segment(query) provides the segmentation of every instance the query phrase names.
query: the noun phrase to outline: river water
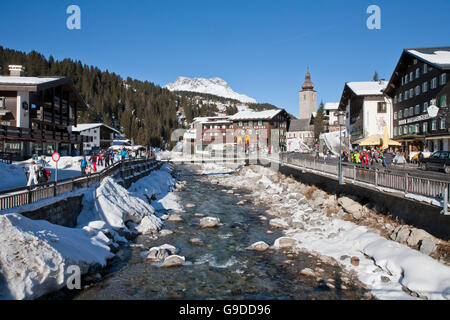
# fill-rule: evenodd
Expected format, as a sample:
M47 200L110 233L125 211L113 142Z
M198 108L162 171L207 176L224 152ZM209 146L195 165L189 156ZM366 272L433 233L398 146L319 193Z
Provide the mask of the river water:
M183 222L166 222L165 228L173 231L173 234L155 239L150 236L142 235L136 239L136 244L143 244L146 249L168 243L180 249L178 254L186 257L186 266L162 269L158 264L143 259L141 255L144 249L137 247L122 248L117 254L118 258L111 268L103 272L101 281L92 284L71 298L77 299L249 299L365 299L367 291L357 284L347 286L346 290L340 289L342 270L338 267L325 265L311 255L303 253L294 256L282 251L269 250L263 253L245 249L255 241L264 241L271 244L283 234L269 226L268 220L262 221L258 216L265 215L266 207L254 204L248 190L236 189L233 194L223 192L230 189L210 182L211 176L196 175L195 167L187 166L177 166L175 172L178 179L187 181L187 185L177 193L185 211L181 214ZM325 285L325 281L312 277L303 276L299 272L304 268L313 268L318 266L324 270L322 276L324 280L333 279L336 287L332 290ZM200 218L194 214L198 213L220 218L221 224L214 229L200 229L199 224ZM199 238L204 242L203 246L190 244L190 238ZM184 207L188 202L197 205L192 208ZM243 205L236 204L244 199L248 201ZM274 233L268 234L268 229ZM220 175L213 178L220 179Z

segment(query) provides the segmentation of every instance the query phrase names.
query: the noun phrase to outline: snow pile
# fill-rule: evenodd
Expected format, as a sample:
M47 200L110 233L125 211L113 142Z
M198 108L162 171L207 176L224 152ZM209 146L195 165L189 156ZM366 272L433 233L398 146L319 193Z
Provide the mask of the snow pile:
M232 99L237 100L244 103L257 103L256 100L245 95L234 92L228 85L225 81L219 78L212 78L208 79L202 78L195 78L191 79L186 77L178 77L174 83L167 84L164 88L165 88L171 91L185 91L202 93L209 94Z
M153 215L155 211L152 206L142 199L133 195L126 189L120 185L111 177L106 177L101 183L99 187L86 193L83 199L83 209L78 218L78 225L84 226L93 221L104 221L110 227L114 229L127 229L125 222L130 221L138 225L145 216L153 216L154 229L159 229L162 224L161 220Z
M387 239L379 235L377 231L327 214L327 205L319 209L315 204L329 204L330 198L313 198L308 201L303 194L310 189L291 178L283 176L266 168L255 166L243 168L238 174L227 176L215 176L221 184L232 187L245 187L252 191L256 200L264 202L270 207L268 214L274 217L272 222L283 220L279 225L283 225L285 236L298 240L297 247L302 248L332 257L347 268L355 271L362 282L369 286L376 297L382 299L414 299L414 297L405 292L405 288L429 299L450 299L450 267L444 265L424 254L405 245ZM359 265L355 266L351 262L351 257L359 258ZM220 170L216 164L216 170Z
M68 267L72 265L78 266L82 274L87 273L92 265L106 266L107 259L112 257L109 246L111 241L101 231L92 235L81 229L74 229L58 226L45 221L37 221L31 220L18 214L0 215L0 265L1 269L0 288L0 299L33 299L49 292L57 290L65 286L67 279L72 273L68 273Z

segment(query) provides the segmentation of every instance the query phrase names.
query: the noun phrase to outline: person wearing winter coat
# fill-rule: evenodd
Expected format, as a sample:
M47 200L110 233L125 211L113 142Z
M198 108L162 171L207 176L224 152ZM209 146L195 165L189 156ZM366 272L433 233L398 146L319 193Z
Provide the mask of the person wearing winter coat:
M97 172L97 170L96 166L98 158L96 154L95 153L91 156L90 161L92 162L92 166L93 172Z
M85 175L86 173L87 162L86 157L82 157L84 158L82 159L80 164L81 170L82 175Z
M32 161L29 167L29 174L28 179L27 186L31 186L32 182L36 185L38 184L38 168L35 161Z

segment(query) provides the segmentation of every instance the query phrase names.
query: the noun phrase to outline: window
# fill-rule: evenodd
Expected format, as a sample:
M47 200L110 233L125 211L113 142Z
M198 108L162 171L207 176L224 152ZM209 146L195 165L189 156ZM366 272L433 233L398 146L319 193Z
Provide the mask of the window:
M401 77L401 84L403 87L404 83L404 79L405 78Z
M4 97L0 97L0 108L5 108L6 106L6 98Z
M440 106L441 108L446 107L447 107L446 99L446 95L442 95L444 96L441 96L440 101Z
M414 65L416 65L418 62L418 60L416 59L413 60Z
M415 115L418 115L420 112L420 105L416 105L415 108Z
M426 103L423 103L423 109L422 110L423 112L427 112L428 104L428 102L424 102Z
M394 112L394 116L393 114L394 120L397 120L397 112Z
M409 98L413 98L414 96L414 90L411 88L409 91Z
M417 68L415 73L416 79L420 77L420 70L421 69Z
M422 92L427 92L428 88L428 82L424 82L422 85Z
M446 123L446 119L441 119L440 122L440 127L441 131L442 129L446 129L447 128Z
M404 94L404 100L406 101L408 98L408 91L405 91Z
M428 122L423 122L422 125L422 132L424 132L424 133L428 131Z
M408 127L407 126L403 126L403 134L408 134Z
M413 134L414 132L415 134L415 125L409 125L409 133Z
M418 84L415 88L415 94L417 97L420 93L420 87Z
M239 127L242 127L242 123L241 120L238 124Z
M431 82L431 89L436 89L437 87L437 79L436 77L432 79Z
M378 102L378 113L386 113L386 103L384 102Z
M395 95L394 98L394 103L397 103L397 95Z
M402 93L400 93L398 99L399 102L403 101L402 100Z
M431 125L431 130L434 131L437 129L437 120L432 120Z
M445 73L443 73L440 78L440 85L445 85L447 81L447 74Z
M413 72L410 72L409 75L409 80L410 82L413 81L414 77Z
M397 136L398 134L398 128L396 127L394 127L394 136Z
M415 108L411 107L409 109L409 115L410 117L414 115L414 109Z
M399 120L400 119L403 118L403 111L401 110L399 110L398 115Z
M426 74L428 72L428 68L427 64L424 64L423 67L423 74Z
M409 108L407 108L403 110L403 117L405 117L405 118L409 116L408 109Z

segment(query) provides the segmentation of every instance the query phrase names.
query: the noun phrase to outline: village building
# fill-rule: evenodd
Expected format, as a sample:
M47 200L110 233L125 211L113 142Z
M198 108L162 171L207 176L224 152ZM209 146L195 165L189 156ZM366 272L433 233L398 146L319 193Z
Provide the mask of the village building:
M103 149L107 149L112 146L117 136L120 136L120 131L102 123L90 123L88 124L80 124L71 127L71 131L79 133L82 136L92 137L92 141L83 143L83 150L88 151L97 151Z
M71 126L76 126L78 111L87 109L87 105L72 84L70 80L64 77L22 77L23 67L10 65L10 76L0 76L0 155L18 160L29 158L36 154L50 155L57 151L63 156L80 154L83 149L83 143L92 141L90 137L81 136L79 133L70 131Z
M388 130L389 137L392 137L392 127L391 123L392 109L392 100L382 92L388 84L383 80L378 81L360 82L347 82L344 87L339 105L339 109L346 112L346 129L348 133L349 141L349 145L358 145L359 141L370 136L376 136L383 137L385 128L389 129Z
M448 122L448 100L450 96L450 47L427 48L404 49L386 89L385 93L393 99L393 138L397 141L402 143L402 151L409 155L414 152L425 151L433 152L439 150L450 151L450 138ZM432 105L440 108L437 117L430 117L428 110Z
M324 115L327 121L327 132L330 132L339 131L338 118L339 106L339 102L329 102L324 104Z
M287 152L300 151L309 151L308 147L312 147L314 143L314 126L312 123L312 119L292 119L289 125L287 135Z
M274 109L257 112L251 111L243 111L229 117L229 118L233 123L235 142L239 151L241 149L252 151L262 150L273 152L287 151L287 130L290 121L290 117L284 109Z

